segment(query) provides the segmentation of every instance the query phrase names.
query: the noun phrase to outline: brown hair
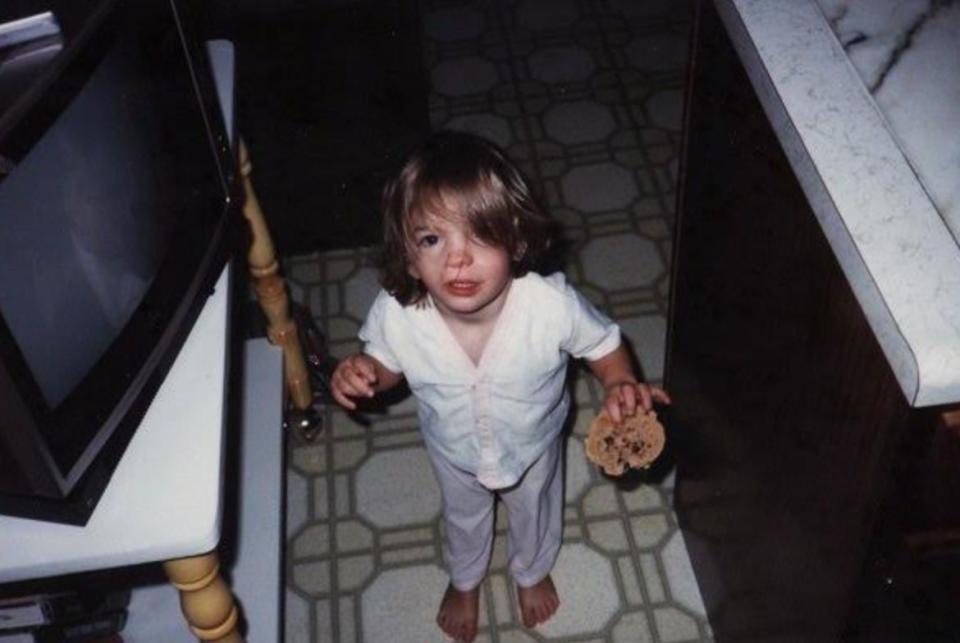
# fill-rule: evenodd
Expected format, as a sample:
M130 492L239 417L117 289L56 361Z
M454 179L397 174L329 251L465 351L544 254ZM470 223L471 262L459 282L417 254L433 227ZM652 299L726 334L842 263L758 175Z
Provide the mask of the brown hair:
M441 131L434 134L409 156L397 176L386 184L382 204L384 242L383 255L383 287L403 305L419 303L426 294L423 284L408 273L413 251L412 228L429 212L444 212L443 203L456 203L458 214L464 216L471 230L483 241L504 248L512 258L511 271L516 278L536 267L551 245L555 230L555 223L536 202L526 181L518 169L498 147L481 137L461 132Z

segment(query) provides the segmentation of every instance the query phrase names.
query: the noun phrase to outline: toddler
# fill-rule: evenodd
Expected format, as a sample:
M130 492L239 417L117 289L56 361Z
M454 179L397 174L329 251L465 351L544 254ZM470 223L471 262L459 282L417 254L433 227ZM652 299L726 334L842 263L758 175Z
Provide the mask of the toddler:
M637 382L617 326L597 310L558 273L545 277L532 271L551 244L552 222L536 203L518 169L492 143L465 133L439 132L414 153L384 191L384 288L378 295L359 334L364 343L363 353L343 359L332 376L331 389L339 405L355 410L356 400L396 386L404 377L416 399L422 435L442 493L446 538L444 554L451 580L441 601L437 621L447 636L471 642L477 634L479 587L486 573L493 541L495 496L503 501L509 514L508 558L524 625L530 628L552 617L560 602L549 573L559 551L562 533L563 479L561 432L570 403L565 380L569 356L584 359L605 389L605 406L615 421L635 413L638 405L649 410L653 401L670 402L664 390Z

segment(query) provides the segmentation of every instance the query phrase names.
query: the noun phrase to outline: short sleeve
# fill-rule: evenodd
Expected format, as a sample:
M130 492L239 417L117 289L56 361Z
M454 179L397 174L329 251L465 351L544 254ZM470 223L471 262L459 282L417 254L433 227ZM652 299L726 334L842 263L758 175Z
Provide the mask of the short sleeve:
M365 321L358 334L359 338L364 342L363 352L377 360L386 368L395 373L402 373L402 368L394 352L389 345L386 330L389 319L390 306L394 299L385 291L381 290L371 307Z
M570 334L563 348L574 357L592 361L602 358L617 349L621 342L620 329L613 321L601 312L576 289L567 284L565 293L570 317L572 321Z

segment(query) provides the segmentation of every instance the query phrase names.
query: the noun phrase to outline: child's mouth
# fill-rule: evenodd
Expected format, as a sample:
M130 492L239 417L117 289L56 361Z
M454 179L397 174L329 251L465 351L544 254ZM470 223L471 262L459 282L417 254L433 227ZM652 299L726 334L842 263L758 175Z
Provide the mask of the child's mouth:
M446 282L445 287L448 292L456 296L466 297L474 294L480 289L480 283L475 281L470 281L459 280Z

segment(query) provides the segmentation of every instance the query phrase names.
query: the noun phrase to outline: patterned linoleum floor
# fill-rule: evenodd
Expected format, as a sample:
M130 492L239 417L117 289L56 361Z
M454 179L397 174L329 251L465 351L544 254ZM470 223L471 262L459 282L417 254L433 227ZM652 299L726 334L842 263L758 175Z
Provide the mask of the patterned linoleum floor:
M689 19L687 3L668 0L534 0L474 2L423 0L422 12L432 125L476 131L502 145L540 187L546 205L562 223L571 246L565 269L572 282L621 324L649 380L662 378L672 224ZM446 640L433 621L446 580L441 557L440 496L418 433L414 403L409 397L358 420L332 408L323 411L327 429L312 445L293 438L289 446L286 575L286 641L420 643ZM505 562L505 515L500 511L493 560L481 597L480 642L565 641L665 642L709 640L709 625L672 508L673 475L626 491L601 476L585 459L582 440L599 404L601 392L587 373L575 369L576 410L567 447L565 542L553 573L563 605L553 619L533 631L522 628ZM377 290L374 249L354 249L289 258L285 265L294 298L309 305L337 357L359 350L355 335Z

